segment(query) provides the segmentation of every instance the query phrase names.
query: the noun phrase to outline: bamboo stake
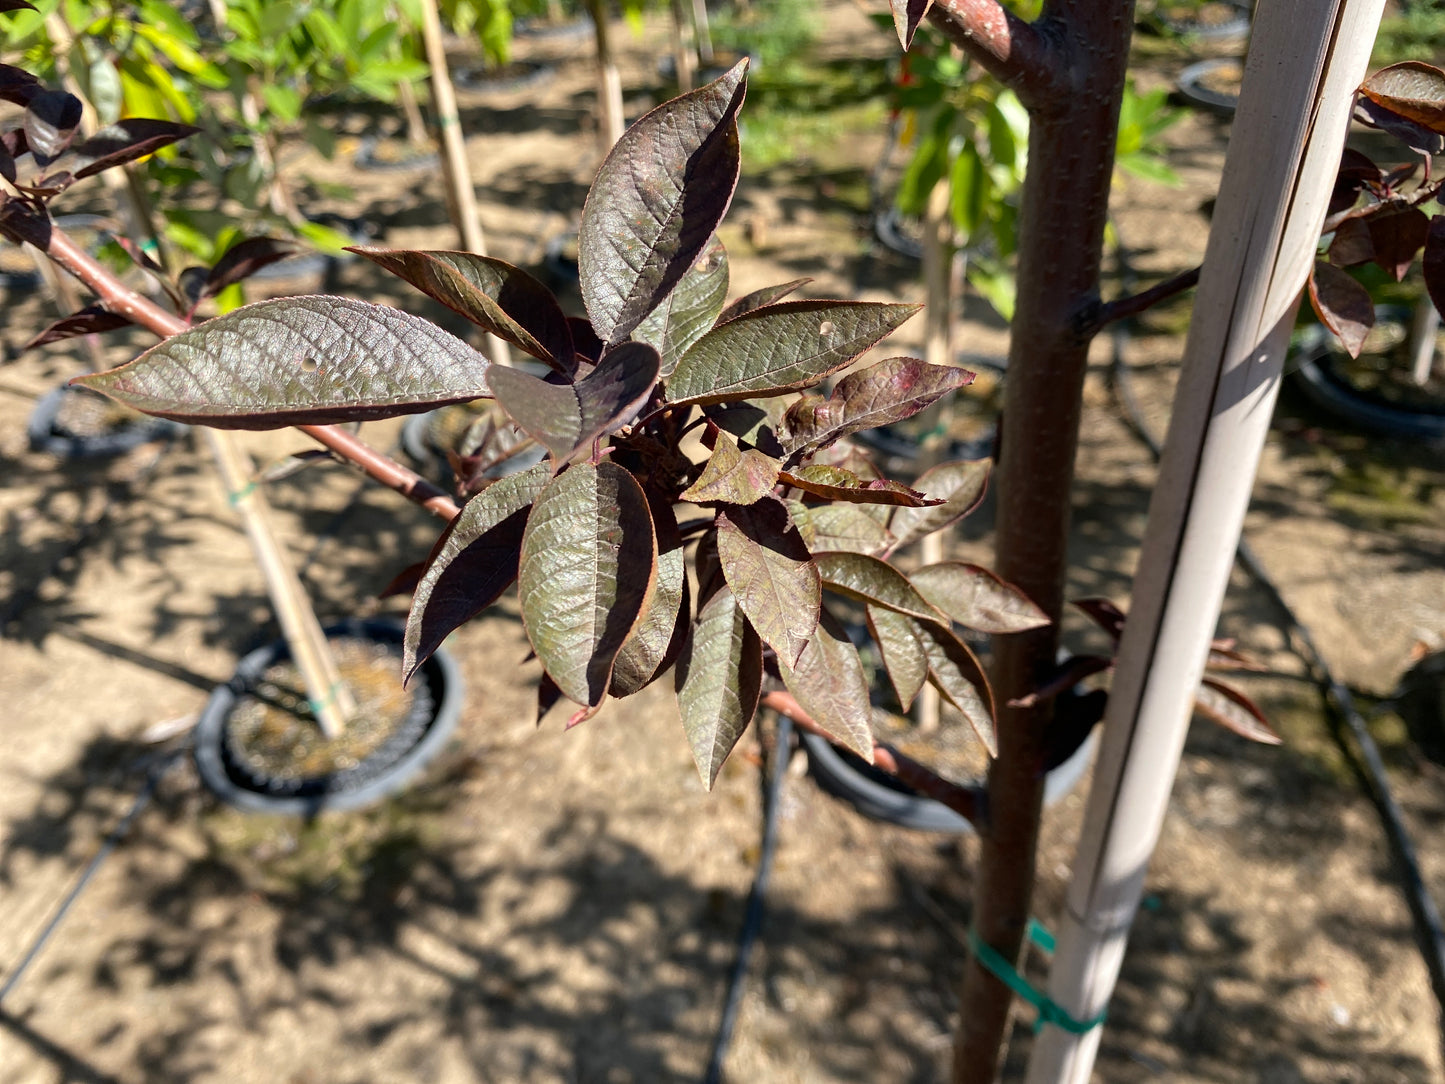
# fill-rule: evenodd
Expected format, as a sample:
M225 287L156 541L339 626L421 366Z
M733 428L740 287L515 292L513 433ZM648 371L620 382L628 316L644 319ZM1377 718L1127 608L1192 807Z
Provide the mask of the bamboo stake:
M670 7L672 27L671 32L671 40L679 92L689 92L694 86L697 53L688 40L687 27L687 15L683 7L683 0L671 0Z
M467 251L486 256L487 249L477 209L475 194L456 102L455 90L450 76L436 0L422 0L422 35L430 73L430 83L434 110L440 134L441 156L450 202L454 210L462 247ZM510 365L510 354L507 344L489 331L486 335L487 350L492 362L503 365Z
M1441 314L1430 301L1428 297L1422 297L1417 303L1411 329L1409 342L1412 355L1412 380L1418 386L1424 387L1430 380L1438 347L1438 338L1441 325Z
M1311 265L1345 137L1355 89L1364 75L1384 0L1274 0L1257 8L1250 52L1189 336L1176 408L1163 454L1103 731L1104 735L1049 986L1050 997L1077 1021L1096 1020L1110 999L1162 822L1234 555L1279 381L1295 309ZM1029 1084L1082 1084L1089 1078L1103 1028L1094 1027L1081 1036L1051 1025L1041 1033L1030 1060Z
M611 48L605 5L601 0L588 0L588 7L593 19L598 67L598 100L599 144L604 157L621 137L625 129L625 120L620 77Z
M713 65L715 57L710 28L710 20L705 0L691 0L694 31L696 36L698 57L703 66Z

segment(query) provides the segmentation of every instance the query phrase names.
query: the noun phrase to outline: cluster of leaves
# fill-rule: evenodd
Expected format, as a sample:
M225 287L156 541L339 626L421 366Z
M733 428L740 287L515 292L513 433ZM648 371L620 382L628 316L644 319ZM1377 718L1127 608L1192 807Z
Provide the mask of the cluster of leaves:
M1445 150L1445 71L1424 62L1408 61L1380 70L1362 83L1355 109L1356 119L1398 137L1418 158L1387 170L1359 151L1346 149L1329 209L1326 257L1316 261L1309 283L1309 296L1318 318L1337 336L1351 356L1358 356L1375 321L1375 306L1366 288L1345 269L1374 264L1398 282L1402 280L1420 256L1426 291L1438 310L1445 312L1445 213L1427 214L1423 207L1431 201L1441 206L1445 178L1432 178L1431 158Z
M489 397L500 411L494 459L532 439L546 449L547 460L497 480L471 479L473 491L418 574L405 644L408 677L451 631L493 603L515 580L527 635L542 667L540 710L564 696L579 704L573 723L673 672L687 736L709 786L754 712L765 680L780 680L823 728L864 757L872 758L870 681L837 607L862 609L900 703L907 705L928 681L994 746L993 707L986 677L954 622L996 633L1036 627L1047 619L1022 593L975 566L948 561L906 574L891 559L897 550L959 519L982 498L988 461L943 463L908 486L886 479L847 440L854 432L907 417L973 378L967 371L896 357L847 373L826 395L808 390L852 364L917 310L910 305L785 298L807 280L767 288L726 304L729 263L714 234L732 198L741 162L736 119L745 91L745 62L712 84L657 108L635 124L602 165L585 206L578 248L586 318L567 317L545 287L514 265L470 254L361 248L357 251L536 359L535 370L494 366L470 346L414 314L343 297L291 297L245 306L172 337L119 369L82 378L83 384L147 412L194 423L256 429L385 417ZM0 228L17 237L19 217L0 208ZM27 221L44 213L43 199L26 197Z

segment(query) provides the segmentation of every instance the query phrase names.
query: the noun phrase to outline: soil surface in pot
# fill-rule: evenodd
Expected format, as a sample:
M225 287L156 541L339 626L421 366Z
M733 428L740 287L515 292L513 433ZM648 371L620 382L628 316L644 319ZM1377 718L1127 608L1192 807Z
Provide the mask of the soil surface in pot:
M357 709L340 736L329 741L317 726L295 664L289 659L270 666L250 694L242 698L229 718L229 743L251 771L275 779L302 780L353 769L382 746L405 722L414 693L403 690L398 679L398 655L389 645L354 639L330 640L333 656L356 701Z

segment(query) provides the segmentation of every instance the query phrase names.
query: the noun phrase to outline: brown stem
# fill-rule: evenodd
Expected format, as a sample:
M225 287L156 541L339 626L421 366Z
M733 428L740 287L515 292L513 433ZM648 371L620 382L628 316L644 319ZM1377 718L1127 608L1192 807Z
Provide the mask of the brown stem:
M77 278L96 294L109 311L125 316L164 338L187 330L187 322L125 286L63 232L54 228L52 223L47 238L40 234L25 239L37 244L52 260ZM372 448L352 434L335 426L303 425L297 428L366 473L370 477L448 521L459 513L458 505L443 491L404 466Z
M1064 599L1071 492L1088 347L1080 315L1097 310L1103 243L1119 106L1124 82L1133 5L1112 0L1050 0L1039 23L1049 25L1059 72L1070 75L1071 92L1031 111L1029 166L1020 213L1017 307L1013 322L998 474L997 573L1032 599L1054 620L1043 628L1000 639L992 675L997 701L1004 705L1040 686L1053 672ZM982 831L973 923L979 937L1011 962L1018 962L1030 915L1043 787L1039 766L1044 763L1051 702L1027 708L1004 706L998 716L999 751L989 776L989 818ZM1014 1000L1006 985L972 959L963 977L952 1077L954 1084L985 1084L995 1078Z
M875 741L873 749L875 767L893 776L920 793L941 803L959 814L977 827L984 811L985 797L980 789L959 785L943 778L925 766L884 744ZM834 742L834 737L812 719L791 694L785 690L771 690L762 695L759 705L789 717L797 727Z
M1029 108L1042 108L1065 97L1068 71L1045 22L1030 23L1018 17L994 0L936 0L928 12L929 21L1002 83L1015 91Z
M1393 209L1415 207L1439 195L1445 187L1445 178L1430 183L1428 179L1411 192L1392 195L1361 208L1350 208L1328 217L1321 228L1321 236L1334 232L1346 221L1352 219L1367 219Z
M1169 278L1142 292L1102 304L1081 330L1086 336L1091 337L1109 323L1138 314L1158 303L1194 287L1198 284L1201 267L1195 267Z

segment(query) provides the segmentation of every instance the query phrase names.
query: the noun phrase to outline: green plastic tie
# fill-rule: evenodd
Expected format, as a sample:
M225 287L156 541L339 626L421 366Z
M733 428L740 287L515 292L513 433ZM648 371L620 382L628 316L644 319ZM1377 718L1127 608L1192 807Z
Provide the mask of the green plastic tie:
M459 124L459 117L455 114L443 114L438 116L437 123L439 128L445 129Z
M228 501L233 507L238 505L255 491L257 487L257 483L254 479L241 488L228 494Z
M1015 994L1036 1008L1038 1012L1034 1025L1035 1033L1047 1025L1053 1025L1073 1034L1085 1034L1104 1023L1107 1013L1101 1012L1090 1021L1081 1021L1073 1017L1061 1006L1024 979L1004 957L980 938L971 926L968 933L969 946L978 962L1002 982ZM1053 951L1055 942L1052 933L1035 919L1030 919L1027 932L1030 940L1048 953Z

